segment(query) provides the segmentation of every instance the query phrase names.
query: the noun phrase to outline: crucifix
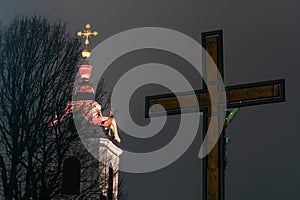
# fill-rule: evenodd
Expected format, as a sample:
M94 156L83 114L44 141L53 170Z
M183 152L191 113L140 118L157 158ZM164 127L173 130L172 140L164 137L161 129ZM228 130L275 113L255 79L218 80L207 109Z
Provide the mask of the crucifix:
M240 85L228 86L225 89L227 100L226 104L228 109L233 109L233 111L228 113L225 125L216 123L213 128L218 132L219 128L223 130L220 138L217 143L209 153L203 160L203 200L225 200L224 182L225 166L226 165L225 150L227 141L225 135L226 127L240 107L252 106L262 104L284 102L285 100L285 79L279 79L277 80L266 81ZM207 125L214 118L220 117L216 114L223 107L212 102L207 88L218 90L219 78L217 70L219 70L223 80L224 78L223 61L223 37L222 30L214 31L202 33L202 46L208 53L217 66L216 70L206 67L205 74L207 83L203 82L203 89L195 91L196 99L194 95L185 93L182 95L177 95L184 103L181 108L178 100L174 94L165 94L146 97L146 117L160 115L163 110L159 107L150 107L155 104L159 104L163 106L168 115L178 114L182 114L190 112L195 112L195 108L199 102L200 109L204 119L203 135L205 136L207 129Z
M77 33L78 36L81 36L85 38L85 42L86 48L87 50L89 43L89 37L92 36L97 36L98 34L98 32L96 31L91 31L91 26L90 24L86 24L85 29L86 27L86 29Z

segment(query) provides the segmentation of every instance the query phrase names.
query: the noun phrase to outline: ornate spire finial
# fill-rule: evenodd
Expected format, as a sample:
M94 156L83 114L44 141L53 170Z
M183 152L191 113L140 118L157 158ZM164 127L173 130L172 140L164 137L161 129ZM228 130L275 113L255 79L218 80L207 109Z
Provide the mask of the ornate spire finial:
M86 24L85 29L86 27L86 29L77 33L77 34L79 37L83 37L85 38L85 42L86 48L82 51L82 55L84 59L85 59L89 58L90 54L90 51L88 50L88 46L90 42L89 41L89 37L92 36L97 36L98 34L99 33L95 31L91 31L91 26L90 24Z

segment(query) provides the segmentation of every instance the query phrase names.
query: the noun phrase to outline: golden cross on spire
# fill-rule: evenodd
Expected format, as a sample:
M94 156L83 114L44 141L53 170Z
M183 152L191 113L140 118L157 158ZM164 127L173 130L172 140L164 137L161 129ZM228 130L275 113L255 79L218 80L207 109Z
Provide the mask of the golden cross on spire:
M98 34L98 32L94 31L92 32L90 28L91 28L90 24L86 24L85 29L86 27L86 30L78 32L77 35L81 37L81 36L85 38L85 40L86 50L87 50L89 42L89 37L92 36L97 36Z

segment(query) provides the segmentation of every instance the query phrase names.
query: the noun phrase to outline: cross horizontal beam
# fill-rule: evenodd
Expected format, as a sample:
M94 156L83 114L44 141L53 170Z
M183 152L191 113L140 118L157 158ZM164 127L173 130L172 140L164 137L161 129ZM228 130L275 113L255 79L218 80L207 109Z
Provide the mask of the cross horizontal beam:
M270 103L285 102L285 79L279 79L270 81L258 82L247 84L228 86L226 88L227 108L232 108L250 106ZM160 95L148 96L146 98L146 104L145 111L146 117L153 116L160 116L165 112L169 115L194 112L198 111L198 106L203 107L209 106L211 102L209 93L205 90L197 90L195 92L196 96L191 93L193 92L187 92L176 94L178 98L172 93ZM164 110L160 107L158 107L152 105L159 104L163 106ZM182 100L182 104L180 106L178 99Z

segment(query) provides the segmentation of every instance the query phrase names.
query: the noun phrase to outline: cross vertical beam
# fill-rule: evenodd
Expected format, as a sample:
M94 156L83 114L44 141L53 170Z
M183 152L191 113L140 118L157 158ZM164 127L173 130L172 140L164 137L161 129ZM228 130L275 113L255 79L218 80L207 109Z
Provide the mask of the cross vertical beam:
M224 200L224 148L223 138L224 130L221 136L219 141L219 132L220 128L223 128L218 115L217 113L220 113L221 106L216 102L210 102L206 107L204 114L205 119L205 124L209 125L211 121L215 123L210 125L213 129L212 133L215 133L210 137L208 143L211 140L215 141L218 140L218 142L210 152L203 160L204 163L203 168L205 176L203 180L204 182L203 187L204 185L203 199L212 200ZM218 83L223 80L219 80L224 77L222 48L223 46L222 31L220 30L218 31L208 32L202 33L202 45L203 47L211 57L217 67L207 66L213 63L207 62L204 63L204 71L203 76L205 76L206 82L203 83L204 90L213 92L217 93L221 89ZM207 126L204 130L205 135L207 131ZM219 72L222 75L219 78ZM211 114L215 112L215 115ZM205 136L203 134L203 139Z

